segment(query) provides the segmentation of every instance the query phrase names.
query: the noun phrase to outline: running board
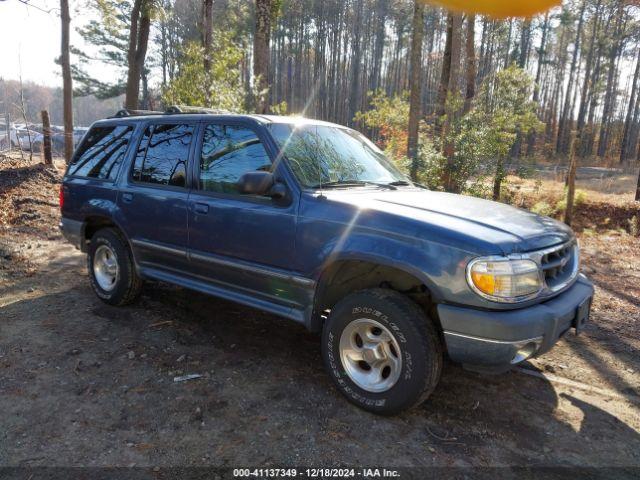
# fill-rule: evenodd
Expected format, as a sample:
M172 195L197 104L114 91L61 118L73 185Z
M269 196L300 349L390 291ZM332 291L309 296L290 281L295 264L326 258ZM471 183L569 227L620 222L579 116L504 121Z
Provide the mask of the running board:
M221 287L208 282L201 281L197 279L186 277L150 267L139 267L139 273L143 277L174 284L192 290L234 302L283 317L287 318L307 326L305 312L291 307L278 304L236 291Z

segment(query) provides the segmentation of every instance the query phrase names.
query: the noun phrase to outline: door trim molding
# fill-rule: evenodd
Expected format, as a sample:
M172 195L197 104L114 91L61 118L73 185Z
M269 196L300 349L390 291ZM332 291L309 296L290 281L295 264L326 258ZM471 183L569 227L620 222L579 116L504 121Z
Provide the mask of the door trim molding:
M310 289L314 287L316 282L308 278L291 274L285 271L251 264L236 260L232 260L208 253L196 252L190 251L188 254L189 259L245 271L261 275L280 279L287 282L291 282L299 286Z
M142 248L152 249L171 254L185 258L188 256L186 250L181 249L150 241L146 240L136 239L132 239L131 242L134 246Z
M193 251L189 251L146 240L136 239L132 239L131 242L136 247L155 250L174 255L191 260L232 268L268 277L276 278L283 281L292 283L300 287L311 290L315 287L316 282L312 279L306 277L295 275L283 270L257 265L208 253Z

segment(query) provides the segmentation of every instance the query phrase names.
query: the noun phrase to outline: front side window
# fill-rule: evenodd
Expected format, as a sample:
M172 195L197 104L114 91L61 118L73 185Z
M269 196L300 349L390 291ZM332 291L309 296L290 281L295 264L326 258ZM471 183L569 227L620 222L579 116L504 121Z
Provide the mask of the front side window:
M148 126L146 129L137 151L132 173L133 180L140 182L181 187L186 187L186 167L191 143L194 132L194 126L181 124L159 124Z
M90 130L81 148L76 154L73 163L69 166L68 174L74 176L114 180L126 153L133 130L131 126L120 125L116 126L95 127Z
M304 124L300 125L290 124L270 124L269 128L295 175L303 187L314 188L324 185L355 185L371 183L382 184L407 183L406 178L371 141L356 131L335 126Z
M230 194L240 194L236 183L246 172L262 170L270 172L271 162L264 147L254 131L245 127L213 124L207 126L204 133L202 152L200 162L200 189L207 191Z

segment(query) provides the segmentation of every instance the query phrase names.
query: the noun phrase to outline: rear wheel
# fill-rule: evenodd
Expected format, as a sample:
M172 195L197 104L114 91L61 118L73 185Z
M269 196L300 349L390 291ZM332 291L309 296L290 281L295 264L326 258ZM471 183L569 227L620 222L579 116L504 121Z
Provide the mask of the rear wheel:
M99 298L110 305L124 305L132 302L139 296L142 286L142 281L137 274L130 249L122 236L117 230L110 228L105 228L96 232L91 239L87 258L90 281L94 291Z
M332 310L324 327L322 348L325 365L336 386L352 403L377 414L392 415L421 403L430 395L439 381L443 359L442 349L439 337L432 323L411 299L395 291L383 289L372 289L351 294L338 303Z

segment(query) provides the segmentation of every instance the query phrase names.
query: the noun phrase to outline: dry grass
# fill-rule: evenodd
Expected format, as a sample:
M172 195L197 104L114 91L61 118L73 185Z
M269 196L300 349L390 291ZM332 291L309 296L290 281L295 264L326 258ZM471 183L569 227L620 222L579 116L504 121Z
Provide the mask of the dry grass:
M603 233L614 231L638 234L632 226L633 218L640 218L640 202L635 202L631 187L635 191L635 179L630 175L620 175L602 180L596 179L589 179L577 181L576 212L573 227L577 232L596 233ZM564 182L545 179L525 179L511 175L507 180L503 200L518 207L537 211L544 203L550 208L550 212L538 212L562 219L564 211L565 191Z
M576 180L576 188L587 193L590 200L594 202L608 203L614 205L627 205L634 202L637 176L628 173L609 177L592 177ZM547 178L525 179L515 176L508 176L507 183L509 188L522 192L525 196L532 197L540 196L535 201L543 200L547 198L558 199L564 197L564 174L559 174L556 179L549 175Z

